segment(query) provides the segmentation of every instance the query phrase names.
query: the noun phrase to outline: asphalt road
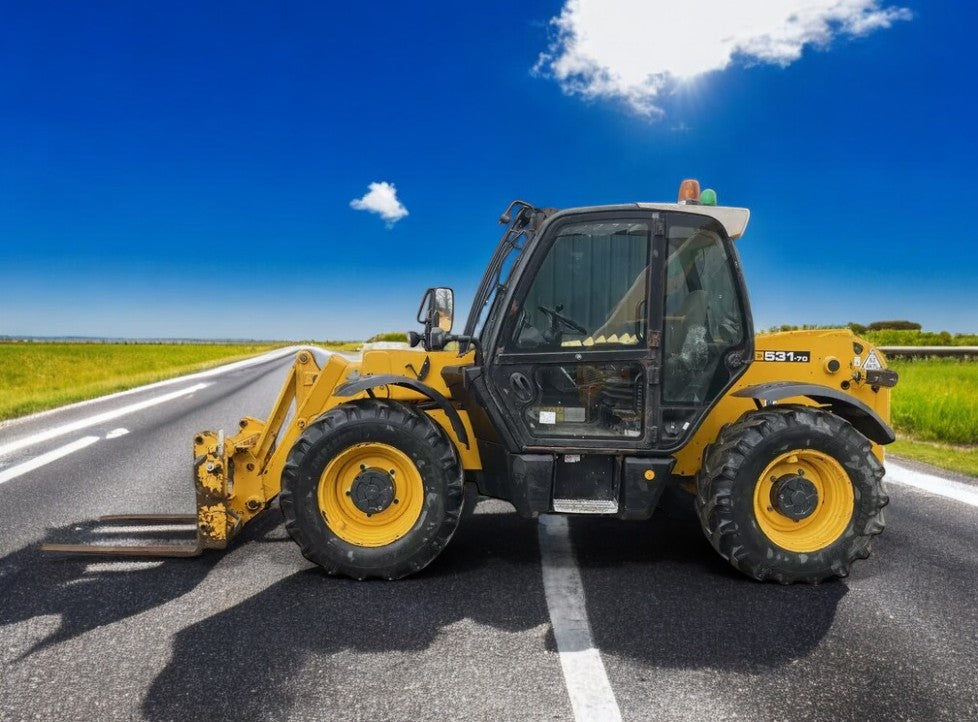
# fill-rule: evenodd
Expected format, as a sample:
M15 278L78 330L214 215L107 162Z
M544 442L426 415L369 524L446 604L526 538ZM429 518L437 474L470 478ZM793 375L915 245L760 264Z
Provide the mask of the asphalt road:
M579 578L595 659L608 678L614 709L596 708L593 718L637 720L782 719L859 720L978 719L978 530L978 506L897 484L889 484L888 529L849 579L815 586L759 584L739 575L715 554L695 524L658 516L644 523L587 518L569 519L569 560L542 558L540 522L521 519L503 502L483 501L436 562L416 577L396 582L356 582L326 577L304 560L283 530L276 508L252 525L230 550L193 559L126 561L41 555L39 542L88 540L103 528L88 521L103 513L193 511L190 440L199 429L233 428L240 415L264 416L290 361L284 358L197 380L187 380L0 427L0 480L40 459L50 461L0 482L0 720L83 720L323 720L570 719L587 719L587 709L571 706L574 683L561 666L581 650L557 649L543 568ZM167 395L169 400L44 440L28 441L35 435ZM57 459L52 451L76 448Z

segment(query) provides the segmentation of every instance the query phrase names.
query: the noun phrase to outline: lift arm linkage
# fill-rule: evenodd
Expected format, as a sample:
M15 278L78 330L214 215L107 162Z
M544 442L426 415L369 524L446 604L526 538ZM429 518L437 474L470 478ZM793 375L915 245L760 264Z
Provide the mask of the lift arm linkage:
M102 517L100 523L123 522L141 524L170 524L175 532L182 527L196 526L196 543L124 546L96 544L45 544L41 550L52 552L128 556L195 556L208 548L223 549L245 524L259 514L280 493L282 472L289 451L308 423L327 409L328 400L340 379L345 375L348 361L334 353L321 369L310 350L300 350L265 422L248 416L240 421L238 434L227 438L223 432L203 431L194 437L194 481L197 513L178 515L129 515Z

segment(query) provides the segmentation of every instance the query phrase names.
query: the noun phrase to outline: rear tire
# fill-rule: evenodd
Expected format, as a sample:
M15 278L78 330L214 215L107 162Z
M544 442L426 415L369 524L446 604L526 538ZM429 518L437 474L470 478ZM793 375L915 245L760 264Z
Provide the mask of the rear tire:
M884 469L871 451L871 443L844 420L824 410L806 406L784 405L747 412L736 422L723 428L714 444L707 447L697 481L696 509L703 529L714 548L737 569L758 580L775 580L785 584L801 581L815 583L831 577L846 577L854 560L869 557L873 538L884 530L883 507L889 502L882 485ZM781 497L778 492L788 484L795 484Z
M307 559L323 567L329 574L341 574L357 579L373 578L396 579L415 573L429 564L449 542L459 523L464 498L461 468L455 450L439 426L427 415L404 403L371 399L341 404L323 414L303 432L290 451L282 476L280 501L286 528ZM369 488L369 499L356 489Z

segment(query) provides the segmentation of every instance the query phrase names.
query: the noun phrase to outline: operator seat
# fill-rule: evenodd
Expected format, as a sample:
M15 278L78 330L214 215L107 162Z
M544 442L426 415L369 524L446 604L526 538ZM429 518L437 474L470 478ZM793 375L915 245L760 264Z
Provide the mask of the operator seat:
M683 301L677 316L669 320L665 343L665 356L664 360L665 372L665 396L669 399L683 399L691 402L700 401L706 379L702 379L702 372L709 363L709 348L706 329L708 300L706 290L692 291Z
M671 322L673 326L667 336L666 353L670 356L676 356L690 350L685 348L692 332L698 328L705 330L706 326L708 303L707 293L704 289L691 292L682 302L677 319Z

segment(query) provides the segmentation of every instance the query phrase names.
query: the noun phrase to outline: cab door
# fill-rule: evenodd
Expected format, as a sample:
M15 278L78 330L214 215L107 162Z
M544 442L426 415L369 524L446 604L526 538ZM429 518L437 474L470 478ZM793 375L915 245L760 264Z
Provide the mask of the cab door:
M517 281L509 300L489 364L490 389L521 452L554 451L564 454L562 461L574 460L573 452L601 454L651 448L655 442L659 375L662 298L662 255L654 246L662 243L660 214L629 210L575 215L553 221Z
M719 222L707 215L694 213L664 212L664 302L661 398L659 408L657 448L667 451L681 447L700 425L706 413L746 370L752 355L753 329L739 259L734 245Z

